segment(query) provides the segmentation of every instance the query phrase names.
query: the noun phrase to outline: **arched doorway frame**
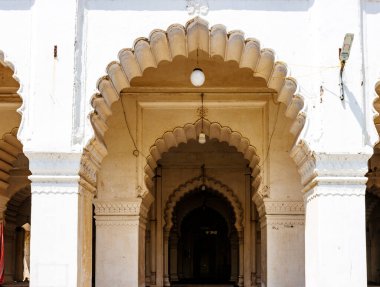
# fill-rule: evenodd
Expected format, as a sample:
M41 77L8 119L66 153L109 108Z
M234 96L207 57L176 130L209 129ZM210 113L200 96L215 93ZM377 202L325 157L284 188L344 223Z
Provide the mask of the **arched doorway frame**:
M236 228L239 245L239 261L238 263L240 272L238 277L240 280L239 285L243 284L242 280L244 267L243 257L244 251L244 240L243 236L244 226L244 219L243 215L244 211L241 203L231 188L214 178L206 176L198 176L187 181L176 188L170 195L164 207L164 219L165 223L164 228L164 265L164 277L168 278L169 274L169 240L170 232L174 224L173 221L173 215L176 205L188 194L203 185L208 189L209 188L227 200L231 206L235 216L235 220L234 227Z
M241 68L252 70L252 77L259 77L265 80L267 87L273 90L277 96L277 101L286 105L285 116L294 121L290 127L289 132L295 136L295 141L290 153L297 165L304 184L311 180L309 171L315 168L315 159L306 141L302 140L302 133L306 120L306 113L302 111L304 107L303 97L299 94L296 80L288 76L288 69L285 63L276 61L274 51L270 49L260 49L260 43L255 39L249 38L245 39L242 31L232 31L228 34L224 25L216 25L210 28L205 20L197 17L188 22L185 27L178 24L171 25L166 31L160 30L153 30L148 38L137 38L132 49L124 49L119 52L119 61L112 62L106 67L107 75L99 79L97 86L99 92L92 97L91 103L94 110L89 116L94 132L94 136L83 150L80 169L80 192L89 196L83 204L86 210L85 221L80 222L80 230L88 230L91 198L95 196L97 188L97 175L100 169L103 159L108 153L104 137L108 129L107 120L112 114L112 105L121 101L120 93L130 88L133 79L144 76L144 72L148 69L156 69L163 62L171 62L177 57L192 58L199 51L206 55L213 61L230 61L235 63ZM153 200L152 191L152 179L154 175L154 167L161 149L166 150L166 143L176 142L175 133L182 134L181 128L165 134L150 150L151 154L141 172L145 177L137 187L138 193L138 200L142 200L143 212L149 207ZM267 195L259 190L261 180L257 157L256 167L251 170L258 172L255 176L255 192L253 199L259 209L260 215L265 215L264 199ZM82 267L88 275L91 269L90 264L83 258L91 258L90 239L83 232L80 244L82 251ZM238 136L230 130L230 135L233 142ZM240 149L238 141L235 148Z
M284 62L275 61L275 52L269 48L261 49L259 41L251 38L245 39L242 31L233 31L228 34L224 25L215 25L210 28L205 20L197 17L187 22L185 27L178 24L173 24L165 31L157 29L152 31L149 38L137 38L132 49L124 49L119 52L119 62L113 61L106 67L107 75L99 79L97 85L99 92L92 97L91 103L94 110L90 115L90 121L94 130L94 136L84 149L81 164L80 173L81 179L89 183L96 188L96 175L103 159L107 154L107 149L104 143L104 135L108 129L107 120L112 114L111 106L120 100L120 93L131 86L131 82L134 78L143 76L146 69L151 68L157 68L161 62L171 62L175 57L180 56L188 58L196 51L201 51L207 54L212 60L234 61L242 68L252 69L252 76L264 78L268 87L274 90L277 94L277 100L287 106L285 116L293 120L289 132L296 136L295 144L290 154L298 165L305 163L299 161L299 157L311 154L307 143L301 140L301 132L306 122L306 113L302 111L304 104L303 97L299 94L296 80L288 76L288 68ZM140 186L143 197L150 192L152 181L145 178L144 186ZM148 160L144 171L151 178L153 173L147 169L155 166L153 162Z

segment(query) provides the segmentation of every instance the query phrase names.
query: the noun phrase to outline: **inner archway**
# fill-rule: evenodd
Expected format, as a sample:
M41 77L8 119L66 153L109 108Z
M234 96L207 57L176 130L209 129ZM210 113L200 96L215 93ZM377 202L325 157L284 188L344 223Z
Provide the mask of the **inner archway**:
M175 223L171 231L169 241L170 276L172 284L201 283L217 284L218 283L232 283L237 284L238 270L238 251L237 231L233 223L235 219L234 213L232 207L226 199L217 192L210 189L205 186L199 188L190 192L178 202L174 211Z

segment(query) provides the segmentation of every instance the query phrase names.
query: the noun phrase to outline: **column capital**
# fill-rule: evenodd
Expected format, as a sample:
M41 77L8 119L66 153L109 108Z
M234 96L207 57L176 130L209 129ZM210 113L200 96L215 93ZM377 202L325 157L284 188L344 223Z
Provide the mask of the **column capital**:
M29 159L29 164L32 175L28 177L31 181L32 193L33 195L40 194L79 194L79 177L78 173L79 169L80 155L79 153L53 153L31 152L27 152L26 154Z
M302 201L276 201L264 200L264 202L258 209L259 216L260 218L264 216L265 215L304 215L305 213L304 202Z
M291 155L298 167L299 174L301 175L301 181L304 186L303 193L308 191L317 185L362 185L366 183L367 179L365 176L368 170L368 161L371 156L369 153L331 153L313 152L308 149L303 149L300 147L292 150Z
M146 206L145 202L140 198L129 198L122 200L104 200L96 199L94 200L95 210L96 215L106 216L106 215L110 216L114 215L127 216L132 216L136 215L136 217L140 215L147 219L147 214L149 210L149 206Z

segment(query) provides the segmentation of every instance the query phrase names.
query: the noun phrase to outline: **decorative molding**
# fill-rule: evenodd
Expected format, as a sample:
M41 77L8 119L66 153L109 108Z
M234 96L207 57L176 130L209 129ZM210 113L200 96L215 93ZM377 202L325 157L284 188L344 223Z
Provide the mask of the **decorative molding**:
M149 210L149 206L146 206L141 198L132 198L127 200L121 201L104 201L96 199L94 200L95 212L96 216L137 216L142 215L145 219Z
M142 219L140 216L112 216L96 215L95 218L95 225L98 226L107 226L105 227L115 226L140 227L144 228L144 230L146 226L146 222L143 217Z
M304 202L302 201L264 201L266 215L270 215L287 214L292 215L299 214L297 215L302 215L305 213Z
M332 186L330 189L328 186L324 186L323 189L311 189L305 193L304 197L307 204L308 203L319 197L364 197L365 195L365 186L363 182L361 187L361 185L357 185L357 187L356 187L352 185L344 185L343 184L341 188L336 188L336 186Z
M45 176L32 175L30 178L32 182L31 185L32 195L70 195L79 193L79 175L73 176L55 176L51 175Z
M235 226L238 231L242 229L243 213L242 206L236 196L230 188L219 181L210 177L196 177L192 179L181 185L176 189L173 192L169 197L165 205L164 211L165 229L166 231L170 231L173 226L173 212L176 205L187 193L191 191L201 187L203 184L219 193L229 201L234 211L236 220L235 222Z

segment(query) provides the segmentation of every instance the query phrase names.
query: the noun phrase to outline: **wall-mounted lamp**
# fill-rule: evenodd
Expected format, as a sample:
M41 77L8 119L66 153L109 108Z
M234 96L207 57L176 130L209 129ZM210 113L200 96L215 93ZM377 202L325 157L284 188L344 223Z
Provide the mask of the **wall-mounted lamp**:
M194 86L199 87L203 85L205 81L205 76L201 68L195 68L192 72L190 78L191 82Z
M340 80L341 94L340 98L343 102L344 98L344 93L343 74L344 68L347 60L348 60L350 53L350 52L354 37L354 34L351 33L347 33L344 38L344 40L342 48L339 49L339 57L341 65L340 72Z

